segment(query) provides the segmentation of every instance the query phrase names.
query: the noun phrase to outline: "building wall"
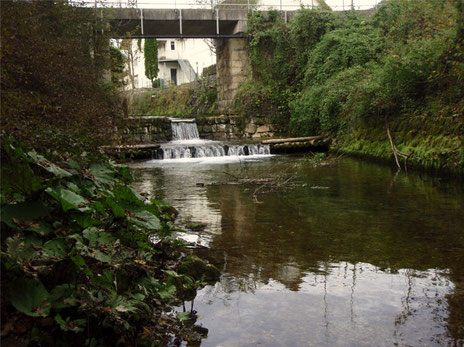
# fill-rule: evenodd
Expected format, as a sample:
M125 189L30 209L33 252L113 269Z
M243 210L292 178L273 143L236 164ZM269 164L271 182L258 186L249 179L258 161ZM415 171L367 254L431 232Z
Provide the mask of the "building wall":
M203 69L216 63L216 56L204 39L164 39L158 41L158 56L159 60L165 59L170 60L185 59L189 61L194 71L200 75ZM131 47L134 54L134 66L135 88L151 88L151 81L145 75L145 69L143 51L143 40L141 45L142 51L138 50L136 38L131 41ZM160 72L157 77L170 81L171 77L169 69L174 68L178 69L178 84L191 82L191 74L182 72L179 64L169 63L159 63ZM128 76L126 79L127 84L125 89L133 89ZM171 42L174 42L174 49L171 49ZM127 50L125 50L126 54L127 57Z
M172 62L168 62L166 63L161 63L159 64L160 70L158 76L158 78L160 78L166 81L170 81L171 79L171 69L176 69L177 71L177 85L178 85L191 82L188 77L189 77L187 73L184 72L181 68L178 63Z

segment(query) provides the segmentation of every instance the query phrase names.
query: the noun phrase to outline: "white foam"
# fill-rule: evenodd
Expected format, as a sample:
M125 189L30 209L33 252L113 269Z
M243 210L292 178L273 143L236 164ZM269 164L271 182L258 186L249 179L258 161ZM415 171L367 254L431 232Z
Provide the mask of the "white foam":
M170 147L186 145L207 145L211 144L220 143L219 141L208 140L198 139L191 139L189 140L177 140L168 142L161 145L162 148Z
M169 165L176 165L193 164L197 165L208 164L219 164L250 161L258 161L275 156L276 155L269 154L265 155L261 154L262 155L234 156L208 157L192 158L165 159L163 160L151 160L141 163L133 164L130 166L139 167L149 167Z

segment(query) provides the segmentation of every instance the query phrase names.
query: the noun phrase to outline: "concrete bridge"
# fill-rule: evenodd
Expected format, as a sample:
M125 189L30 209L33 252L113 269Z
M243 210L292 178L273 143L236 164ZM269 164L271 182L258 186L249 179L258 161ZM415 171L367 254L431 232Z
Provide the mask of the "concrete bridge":
M222 9L218 8L212 9L148 9L128 8L104 10L109 12L110 19L115 38L215 38L216 48L218 91L218 107L220 111L226 111L231 105L241 83L245 81L251 73L244 36L247 28L248 9ZM280 11L282 18L288 20L294 16L295 11Z

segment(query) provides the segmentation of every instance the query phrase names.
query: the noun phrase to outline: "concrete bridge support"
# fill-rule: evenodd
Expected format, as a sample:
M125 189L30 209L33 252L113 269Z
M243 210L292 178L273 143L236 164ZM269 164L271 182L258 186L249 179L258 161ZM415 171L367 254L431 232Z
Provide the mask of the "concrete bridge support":
M234 38L232 39L216 39L216 57L218 92L218 110L221 112L227 112L233 107L232 102L237 93L239 86L248 78L251 73L251 68L247 53L245 39L241 38Z

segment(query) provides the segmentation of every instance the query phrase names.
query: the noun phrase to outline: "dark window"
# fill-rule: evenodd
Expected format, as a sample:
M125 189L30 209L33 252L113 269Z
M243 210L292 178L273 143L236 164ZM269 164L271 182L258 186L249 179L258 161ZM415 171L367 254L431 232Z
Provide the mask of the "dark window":
M175 41L171 41L171 50L175 50Z

